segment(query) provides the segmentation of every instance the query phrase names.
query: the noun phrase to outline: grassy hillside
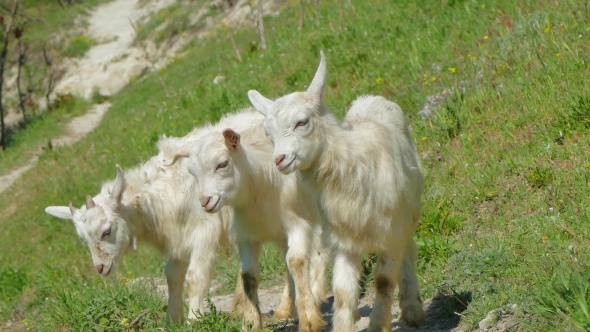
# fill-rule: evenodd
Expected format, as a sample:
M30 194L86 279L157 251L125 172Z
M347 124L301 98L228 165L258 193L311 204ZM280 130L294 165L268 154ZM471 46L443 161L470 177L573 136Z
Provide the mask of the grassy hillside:
M86 23L86 18L90 9L106 0L63 1L49 0L19 1L19 14L13 25L23 29L22 44L27 46L26 61L22 69L21 87L24 91L30 89L32 96L31 103L26 106L27 123L14 124L7 132L7 147L5 151L0 150L0 174L4 175L10 169L25 165L37 151L39 146L47 145L49 138L55 137L64 132L65 126L71 118L80 115L89 107L89 103L69 95L56 98L50 112L40 112L37 102L45 98L47 86L48 67L43 54L44 47L55 71L68 57L82 56L90 45L83 44L87 37L71 35L81 32ZM18 44L11 36L8 52L5 75L5 89L12 93L8 98L5 93L3 103L4 107L12 111L18 109L18 101L15 82L7 83L15 79L18 57ZM8 20L10 7L14 1L5 1L3 8L4 20Z
M125 329L146 308L151 310L132 327L148 329L163 324L164 305L153 293L121 286L135 276L163 276L164 258L144 246L122 261L120 277L106 280L95 277L88 251L74 234L72 224L48 217L42 210L49 205L83 204L85 195L97 193L103 180L115 177L114 163L132 167L154 154L154 144L160 134L182 136L195 126L217 119L223 114L248 105L246 91L254 88L271 97L307 88L319 60L319 50L324 50L328 64L329 83L324 102L340 117L358 94L380 94L398 103L408 116L427 177L422 223L416 236L420 248L419 277L425 299L443 292L469 293L471 297L460 324L465 329L473 329L490 310L516 303L514 330L580 330L589 329L590 240L588 186L590 179L590 65L590 18L585 1L419 1L357 0L340 15L340 1L321 1L320 22L312 22L313 11L308 10L305 29L298 33L298 7L288 7L278 16L265 19L269 50L257 51L255 31L246 28L235 35L244 62L238 62L225 31L219 31L210 38L192 43L185 57L174 62L161 73L173 96L168 99L154 75L136 81L111 100L113 104L100 127L75 145L42 154L38 166L26 174L0 202L0 310L1 317L11 317L34 329ZM448 98L424 121L418 114L428 97L449 89ZM266 282L279 279L278 256L271 248L266 254L264 275ZM236 267L232 254L218 268L217 279L229 280ZM221 86L211 83L218 74L226 77Z

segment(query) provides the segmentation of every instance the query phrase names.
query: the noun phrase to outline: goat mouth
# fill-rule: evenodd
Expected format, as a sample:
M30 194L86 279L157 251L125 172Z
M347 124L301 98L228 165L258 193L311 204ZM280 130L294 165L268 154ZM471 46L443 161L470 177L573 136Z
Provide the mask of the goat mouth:
M297 157L293 157L289 162L283 165L279 166L277 166L280 172L284 172L292 165L296 158Z
M108 276L110 273L113 267L113 263L111 263L106 270L106 272L104 268L102 273L99 273L104 277Z
M208 212L214 212L216 208L219 204L221 201L221 196L218 196L217 201L209 208L205 208L205 211Z

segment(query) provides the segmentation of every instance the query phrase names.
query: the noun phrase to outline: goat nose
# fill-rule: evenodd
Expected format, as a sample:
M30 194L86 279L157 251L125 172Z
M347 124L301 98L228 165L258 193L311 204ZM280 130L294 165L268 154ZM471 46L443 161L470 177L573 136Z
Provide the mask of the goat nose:
M211 196L207 197L205 197L201 198L201 203L202 207L206 207L208 204L211 198Z
M95 267L98 272L98 273L102 274L104 268L104 264L97 264L99 265L95 265Z
M275 159L275 162L277 166L280 165L280 164L285 158L286 157L285 154L283 154L279 156Z

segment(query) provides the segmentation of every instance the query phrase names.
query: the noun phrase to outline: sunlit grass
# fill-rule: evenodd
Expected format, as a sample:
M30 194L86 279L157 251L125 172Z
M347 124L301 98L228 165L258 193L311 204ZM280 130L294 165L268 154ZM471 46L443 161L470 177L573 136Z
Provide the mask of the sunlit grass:
M287 7L279 16L266 18L268 51L256 50L256 31L247 27L235 35L244 60L238 62L225 31L219 30L210 38L192 42L188 54L161 72L173 96L167 99L156 78L150 75L132 84L111 100L113 104L100 127L75 145L42 154L38 166L23 177L0 202L1 223L4 231L0 236L1 264L11 263L31 269L43 267L42 262L69 271L75 266L86 275L93 274L88 250L77 239L70 224L44 215L43 208L49 205L82 204L86 195L97 193L103 180L113 178L115 162L129 168L155 154L154 144L160 134L182 136L195 126L218 119L222 114L250 105L245 94L252 88L272 97L307 88L316 68L320 49L327 57L329 82L324 95L325 103L339 116L343 116L349 103L361 94L380 94L398 103L408 115L427 178L422 223L416 235L420 250L419 277L425 298L438 294L442 285L473 296L460 322L465 329L472 329L491 310L517 303L518 327L534 330L588 327L583 314L588 292L565 293L555 282L554 270L585 272L590 251L588 184L590 180L590 136L587 131L589 85L590 31L583 2L448 1L444 2L419 1L399 3L353 0L353 8L345 7L340 30L339 1L321 1L320 23L312 22L313 11L308 11L305 30L298 33L298 6ZM122 266L134 276L163 276L164 259L152 250L140 246L139 252L123 259ZM231 287L238 266L231 251L220 260L215 277ZM283 282L272 275L285 273L276 250L263 261L265 280ZM447 90L452 90L426 121L418 115L427 97ZM540 305L550 309L552 297L559 301L551 288L568 302L557 309L532 310ZM37 290L40 281L36 276L26 283L25 290ZM218 74L226 77L222 84L212 83ZM133 306L133 315L141 312L140 306ZM64 291L79 292L74 285ZM57 275L52 282L59 283L63 278Z

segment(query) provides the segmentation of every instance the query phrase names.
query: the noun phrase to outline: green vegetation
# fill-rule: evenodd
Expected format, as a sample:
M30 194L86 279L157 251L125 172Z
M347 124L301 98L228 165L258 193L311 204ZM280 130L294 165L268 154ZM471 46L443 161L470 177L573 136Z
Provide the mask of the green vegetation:
M549 285L541 287L537 297L539 304L532 310L535 312L549 319L554 319L557 317L563 317L570 325L566 325L568 329L572 329L587 330L590 325L590 308L589 304L590 292L590 269L581 272L565 273L561 270L555 273Z
M177 2L168 7L162 9L151 16L147 17L143 23L139 25L136 40L143 41L147 39L152 39L158 46L166 41L180 37L180 34L184 32L193 32L205 26L205 19L215 14L217 9L213 6L205 6L206 1L196 0L188 2ZM202 15L196 16L202 10Z
M73 39L72 39L67 47L63 52L64 56L75 57L81 57L96 43L88 37L82 36L77 36Z
M0 174L4 174L10 168L24 165L41 149L45 150L53 148L49 139L57 136L65 131L65 127L71 119L84 113L89 108L89 103L81 99L68 95L57 98L55 108L49 112L45 112L37 115L32 118L25 128L21 127L13 128L9 133L8 149L4 151L0 151Z
M50 148L49 139L63 132L64 126L68 118L82 114L90 104L77 98L70 100L72 96L60 96L49 113L39 112L39 107L36 103L40 98L44 98L47 87L48 68L43 53L44 49L54 68L58 66L62 60L62 55L71 56L82 56L94 42L86 37L78 36L70 40L68 33L78 27L83 20L75 22L75 18L85 15L90 8L107 0L101 0L69 1L63 2L51 0L19 2L21 9L14 25L23 29L22 47L27 49L25 64L22 68L21 89L31 94L25 105L28 122L15 125L7 131L8 142L6 151L0 151L0 175L8 169L24 165L37 151L39 146ZM5 80L15 75L16 59L18 51L16 40L11 40L8 52L8 59ZM18 97L5 97L3 101L5 107L17 109ZM47 38L52 34L60 34L62 38ZM9 15L5 13L4 19L7 20Z
M321 22L314 24L312 11L308 9L305 29L298 33L298 5L289 6L278 16L264 18L268 48L264 53L251 46L258 39L251 28L236 32L235 37L244 62L237 61L226 31L218 30L209 38L190 43L187 55L160 72L173 96L167 99L156 77L151 75L130 85L110 101L114 104L97 130L72 146L44 152L37 166L26 174L0 201L0 252L0 264L31 274L24 278L1 273L0 281L14 283L1 317L11 317L34 329L82 329L92 322L112 328L125 325L147 310L132 329L150 329L163 324L163 302L144 291L124 286L121 280L104 281L95 276L87 248L76 238L70 223L53 219L42 211L48 205L82 204L86 195L97 193L103 180L115 177L115 162L130 168L156 153L154 143L161 134L183 136L195 126L216 120L223 114L249 105L246 93L250 88L275 97L307 87L317 66L319 49L326 53L330 81L324 95L325 103L340 117L359 94L379 94L397 102L408 115L428 181L423 199L424 217L416 237L420 248L419 277L425 299L439 294L442 285L469 299L460 327L471 330L491 310L517 303L517 328L528 330L582 330L590 328L588 317L588 274L590 242L588 187L590 180L590 137L588 130L590 90L590 26L586 17L586 3L578 1L540 1L533 3L509 1L418 1L393 3L385 0L353 1L353 8L345 7L341 24L338 11L341 1L321 0ZM163 276L164 260L150 248L140 246L139 252L123 258L119 272L127 278L138 276ZM270 247L262 263L264 279L269 283L284 281L280 255ZM427 97L455 87L454 93L424 121L417 115ZM235 256L228 250L220 259L215 278L231 285L236 273ZM58 311L74 315L90 305L111 310L89 318L62 319ZM77 308L58 304L62 298L74 298ZM227 77L221 85L211 83L218 74Z

